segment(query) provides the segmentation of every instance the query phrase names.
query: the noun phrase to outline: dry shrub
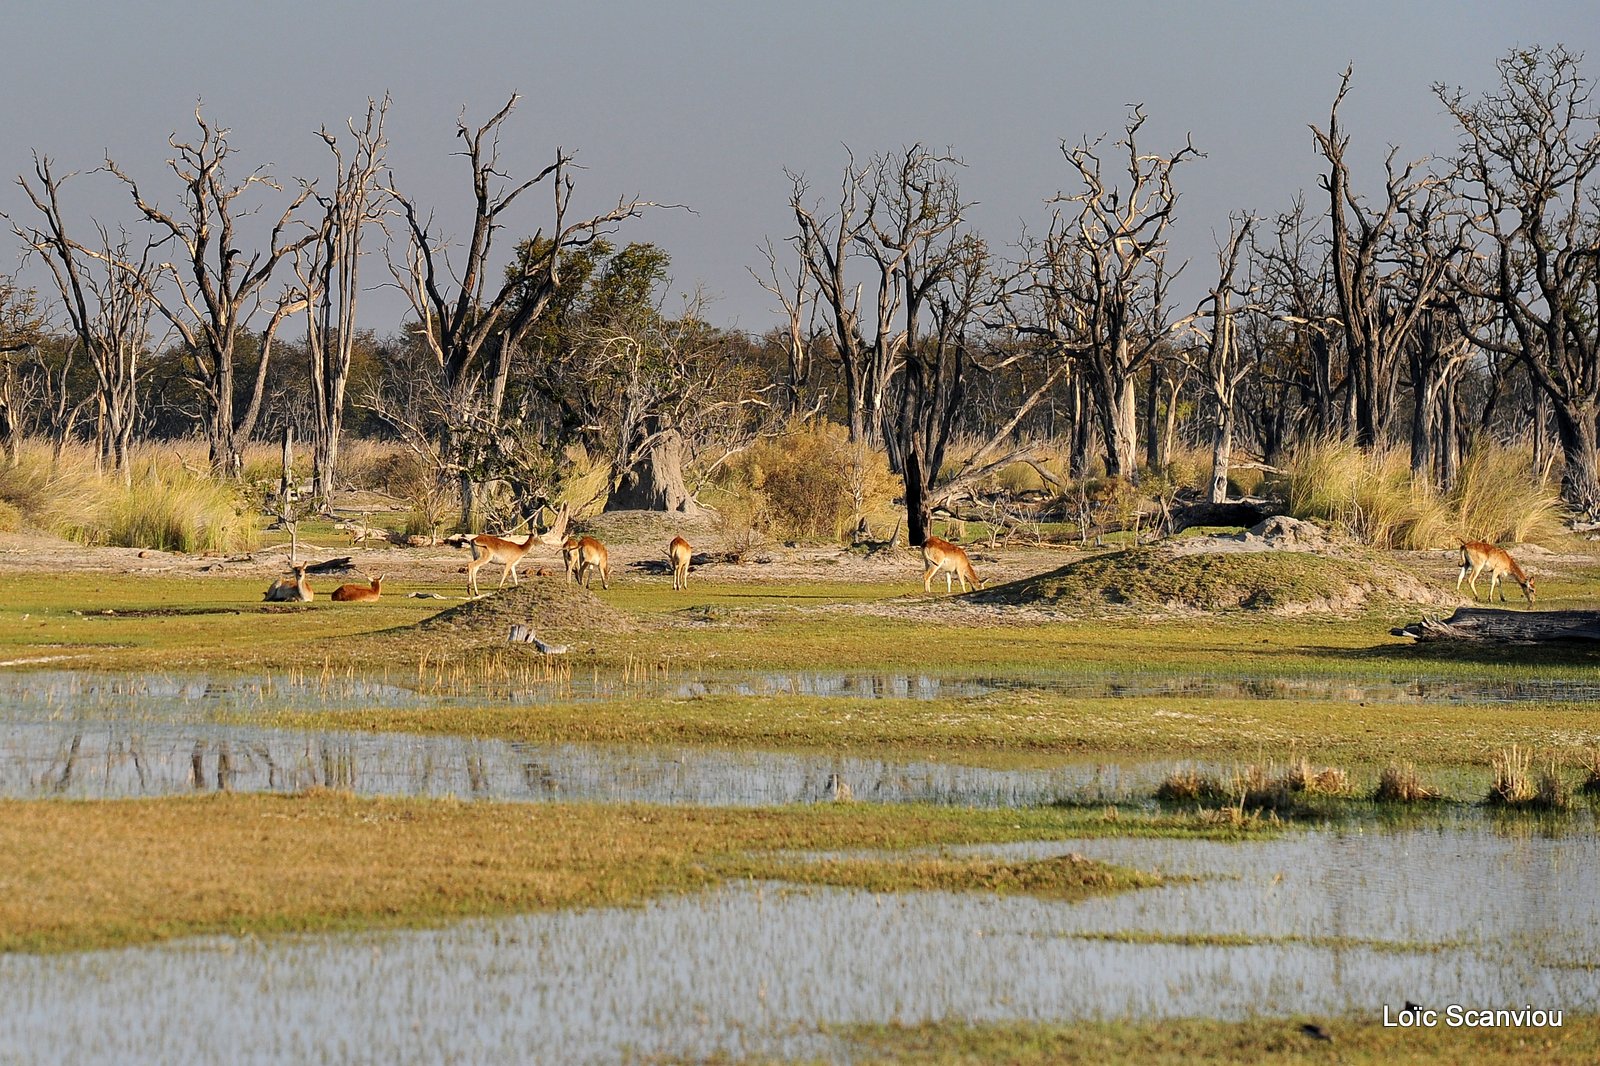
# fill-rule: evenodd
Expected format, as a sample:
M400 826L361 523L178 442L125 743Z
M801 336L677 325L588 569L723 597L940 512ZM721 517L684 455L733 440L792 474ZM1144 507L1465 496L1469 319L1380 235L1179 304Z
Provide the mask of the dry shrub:
M1381 771L1378 784L1373 794L1373 801L1383 803L1414 803L1434 801L1440 799L1440 793L1425 783L1412 761L1389 764Z
M850 442L845 427L820 423L792 423L780 435L757 442L729 463L719 486L725 496L714 505L723 513L729 509L728 497L754 497L745 515L772 535L789 538L843 538L862 517L882 516L889 511L898 483L890 472L886 455L863 444Z
M1292 791L1316 794L1335 795L1348 791L1348 773L1341 768L1327 767L1314 769L1308 759L1302 757L1292 763L1282 779L1285 785Z

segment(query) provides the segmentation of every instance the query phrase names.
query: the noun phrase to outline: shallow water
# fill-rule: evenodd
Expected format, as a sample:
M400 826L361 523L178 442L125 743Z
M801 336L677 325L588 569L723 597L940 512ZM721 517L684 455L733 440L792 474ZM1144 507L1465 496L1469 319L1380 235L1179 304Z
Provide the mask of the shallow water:
M88 721L11 722L0 734L0 797L130 798L213 790L292 792L318 786L345 789L361 795L436 796L516 801L570 800L742 806L811 802L830 798L829 777L838 774L859 801L950 803L974 806L1030 806L1062 800L1117 801L1148 794L1172 767L1171 761L1112 763L1075 761L1043 768L993 769L936 761L716 749L574 744L533 744L454 737L279 730L201 722L174 725Z
M1412 999L1428 1005L1521 1006L1594 1011L1600 1004L1594 967L1600 960L1600 842L1592 834L1551 839L1474 824L1400 833L1312 832L1262 844L1116 840L987 850L1039 856L1067 851L1209 879L1072 904L974 894L883 894L747 884L643 906L469 922L438 931L256 942L218 939L153 948L73 955L0 957L0 1060L47 1063L196 1061L279 1062L619 1062L650 1053L698 1058L715 1052L837 1056L819 1024L959 1019L985 1020L1368 1013ZM1102 934L1254 935L1270 942L1228 947L1115 942Z
M1600 680L1585 678L1452 679L1420 676L1383 679L1252 677L1128 672L1063 674L1046 671L1030 676L963 675L935 672L777 671L705 671L625 678L583 674L581 669L559 679L490 683L468 693L420 688L415 678L394 679L331 673L230 677L101 674L67 670L0 670L0 713L32 717L110 713L121 719L195 720L210 716L289 709L335 711L353 709L469 705L518 705L638 697L688 698L722 695L889 700L971 699L1010 691L1066 698L1178 697L1259 700L1297 699L1416 704L1475 702L1525 703L1549 700L1600 702Z

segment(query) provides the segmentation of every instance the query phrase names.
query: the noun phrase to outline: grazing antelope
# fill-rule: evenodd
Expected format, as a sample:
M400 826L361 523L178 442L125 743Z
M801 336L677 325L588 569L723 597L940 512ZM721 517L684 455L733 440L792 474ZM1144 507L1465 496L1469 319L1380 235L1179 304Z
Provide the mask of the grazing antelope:
M1470 541L1461 544L1461 564L1457 585L1458 593L1462 580L1470 575L1469 586L1476 601L1478 597L1475 584L1479 575L1486 570L1491 574L1489 597L1493 601L1495 586L1508 576L1522 588L1530 607L1535 603L1535 587L1533 578L1525 573L1510 554L1506 550L1485 542ZM1506 600L1503 584L1501 590L1501 602Z
M968 557L963 549L945 540L930 536L925 539L921 550L926 568L923 576L925 591L931 593L931 580L941 570L945 572L948 595L951 591L952 577L959 579L963 592L968 591L968 583L977 588L984 588L983 583L977 576Z
M331 599L338 602L369 602L379 600L381 592L381 583L385 575L381 575L371 580L370 587L357 584L343 584L331 594Z
M604 544L591 536L568 538L562 549L569 582L575 580L588 589L592 573L599 572L604 589L609 589L609 570L608 553Z
M668 556L673 572L673 590L686 590L692 550L688 542L680 536L675 536L668 546Z
M293 578L283 577L274 582L266 591L263 598L267 602L311 602L315 596L306 579L306 564L300 564L292 567Z

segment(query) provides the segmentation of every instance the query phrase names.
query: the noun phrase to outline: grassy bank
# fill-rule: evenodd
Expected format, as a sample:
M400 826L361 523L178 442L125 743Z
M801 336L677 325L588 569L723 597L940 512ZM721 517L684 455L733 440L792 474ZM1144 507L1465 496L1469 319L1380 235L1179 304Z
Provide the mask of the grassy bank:
M120 946L206 933L241 935L434 925L464 917L575 907L631 904L666 893L692 891L733 879L785 879L891 890L931 888L1026 892L1066 899L1157 883L1154 877L1086 861L1015 863L920 858L805 866L793 853L1148 834L1229 839L1265 831L1258 825L1185 815L1143 817L1052 809L989 811L931 807L838 804L776 809L684 809L636 805L463 803L437 800L373 800L323 792L297 795L230 795L116 802L0 801L0 951L48 951Z
M1137 1023L1082 1023L1062 1026L1015 1024L975 1026L952 1022L908 1027L865 1027L851 1031L854 1063L875 1066L969 1066L1002 1062L1018 1066L1109 1066L1113 1064L1253 1066L1336 1063L1352 1066L1454 1066L1465 1063L1499 1066L1577 1066L1600 1061L1600 1017L1565 1011L1562 1028L1384 1028L1379 1005L1370 1016L1344 1019L1258 1019L1234 1022L1191 1018ZM1318 1025L1331 1040L1316 1040L1301 1029L1306 1024Z

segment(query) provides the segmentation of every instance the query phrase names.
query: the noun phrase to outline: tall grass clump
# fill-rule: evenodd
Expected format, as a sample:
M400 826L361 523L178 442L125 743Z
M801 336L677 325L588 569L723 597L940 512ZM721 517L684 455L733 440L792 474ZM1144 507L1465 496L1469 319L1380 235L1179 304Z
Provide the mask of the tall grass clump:
M252 548L259 542L259 518L248 507L237 484L181 471L161 471L153 465L135 473L133 489L114 492L104 507L97 525L74 530L74 538L86 542L183 552L228 551Z
M1375 802L1402 804L1432 802L1441 798L1441 794L1425 782L1411 761L1389 764L1382 770L1372 798Z
M1518 543L1551 539L1561 532L1562 513L1559 497L1549 486L1531 477L1531 460L1526 449L1481 442L1464 461L1455 484L1443 495L1430 484L1412 479L1408 452L1395 448L1364 450L1343 439L1322 439L1303 444L1292 456L1286 486L1288 510L1295 517L1321 520L1343 534L1376 547L1410 549L1453 547L1467 539Z
M68 447L53 464L48 445L24 444L21 464L0 477L0 504L15 511L22 525L88 544L151 548L174 551L241 550L257 544L260 523L247 503L239 483L215 480L188 467L178 454L147 451L135 461L131 487L113 474L95 472L93 450L85 446Z
M1491 756L1492 784L1486 800L1491 806L1545 810L1562 810L1570 806L1571 793L1552 760L1536 779L1532 773L1532 752L1514 745Z
M1450 497L1458 529L1463 538L1502 543L1548 542L1562 534L1564 514L1560 496L1553 486L1532 476L1532 454L1529 446L1507 446L1480 440L1462 463Z
M880 520L889 514L897 485L883 452L849 441L845 427L827 423L794 422L775 437L760 440L727 463L718 484L722 499L714 504L720 511L729 505L728 496L745 497L743 508L760 519L766 533L787 538L843 538L861 517Z

